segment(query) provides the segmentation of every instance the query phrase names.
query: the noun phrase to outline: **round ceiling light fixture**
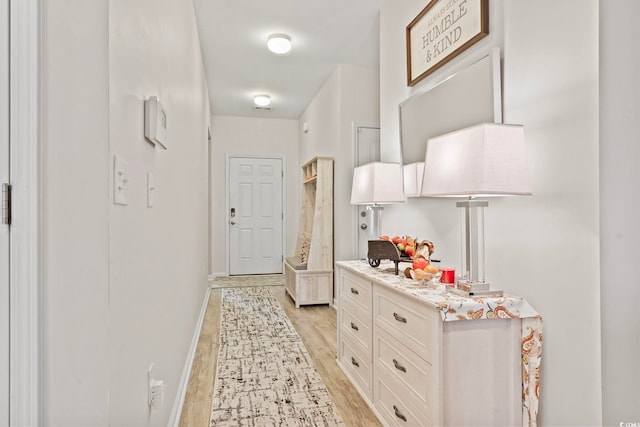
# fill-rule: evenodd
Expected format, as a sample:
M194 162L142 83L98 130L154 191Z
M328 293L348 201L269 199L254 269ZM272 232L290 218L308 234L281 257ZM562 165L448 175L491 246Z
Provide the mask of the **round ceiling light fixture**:
M277 33L275 34L271 34L268 38L267 46L269 50L273 53L277 55L286 55L290 52L292 47L291 38L289 35L281 33Z
M254 104L259 107L265 107L271 104L270 96L265 94L259 94L254 96Z

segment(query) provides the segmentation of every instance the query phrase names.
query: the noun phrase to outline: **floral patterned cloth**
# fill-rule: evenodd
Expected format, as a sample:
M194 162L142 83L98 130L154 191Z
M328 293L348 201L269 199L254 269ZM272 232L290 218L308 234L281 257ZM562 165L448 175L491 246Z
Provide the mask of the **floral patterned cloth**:
M507 295L496 297L466 296L452 288L434 281L423 283L394 274L396 268L392 262L382 262L378 268L373 268L365 261L340 261L336 263L366 277L437 307L444 322L453 321L491 319L521 319L522 386L523 426L537 426L540 379L540 367L542 352L542 317L521 297Z

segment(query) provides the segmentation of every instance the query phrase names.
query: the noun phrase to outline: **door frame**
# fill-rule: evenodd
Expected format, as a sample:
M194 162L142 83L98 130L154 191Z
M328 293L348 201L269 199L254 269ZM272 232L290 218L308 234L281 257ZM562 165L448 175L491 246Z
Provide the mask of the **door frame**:
M42 279L41 262L41 243L42 239L41 214L41 79L40 0L10 0L11 61L10 66L10 136L13 222L11 231L10 290L10 421L12 425L42 425L41 392L41 283Z
M0 369L0 417L0 425L9 424L10 380L10 359L9 348L10 333L9 329L10 321L9 317L10 309L9 299L10 295L9 284L10 277L9 272L10 250L10 226L1 223L0 228ZM9 23L9 0L0 0L0 85L3 85L0 89L0 185L10 184L9 152L9 81L10 42Z
M230 271L230 218L229 214L230 208L230 190L231 186L230 179L230 162L231 158L271 159L280 159L282 163L282 210L283 214L282 219L282 258L287 253L286 234L287 215L286 210L287 203L286 190L287 186L286 181L287 174L286 169L286 157L277 155L259 155L235 154L225 153L225 213L224 217L225 225L225 275L229 277Z
M352 124L352 173L357 165L358 153L358 130L361 128L372 128L380 130L380 123L362 122L354 121ZM359 235L359 209L360 211L359 205L353 205L352 210L352 225L353 235L352 252L353 256L352 259L358 259L358 255L359 247L358 249Z

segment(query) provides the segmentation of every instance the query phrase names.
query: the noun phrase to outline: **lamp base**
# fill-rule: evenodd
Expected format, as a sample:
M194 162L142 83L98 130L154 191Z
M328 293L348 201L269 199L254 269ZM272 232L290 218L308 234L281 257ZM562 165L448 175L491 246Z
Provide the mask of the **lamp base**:
M365 208L370 214L369 240L376 240L380 238L381 234L382 214L382 210L384 210L384 207L380 205L374 203L373 205L369 205Z
M461 292L467 296L503 296L503 290L491 290L488 282L469 282L465 280L459 280L456 284L456 289Z

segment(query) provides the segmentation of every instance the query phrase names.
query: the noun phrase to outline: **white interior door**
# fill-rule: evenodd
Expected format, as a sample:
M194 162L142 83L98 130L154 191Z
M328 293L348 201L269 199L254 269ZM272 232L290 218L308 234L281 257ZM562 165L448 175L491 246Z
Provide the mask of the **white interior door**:
M359 127L356 128L356 166L378 161L380 160L380 129L377 127ZM358 205L356 222L358 225L358 259L366 259L368 251L368 238L370 222L370 212L366 210L366 205Z
M0 221L0 426L9 426L9 310L9 226ZM8 0L0 0L0 188L4 184L9 184L9 15Z
M283 251L283 161L279 158L263 158L229 157L228 213L229 247L229 275L282 273Z

